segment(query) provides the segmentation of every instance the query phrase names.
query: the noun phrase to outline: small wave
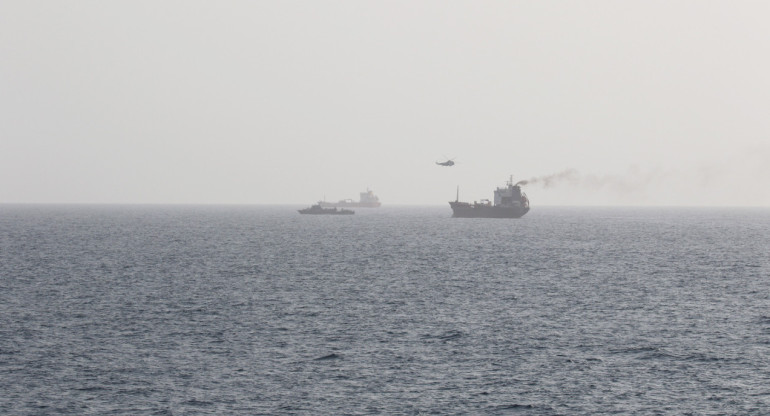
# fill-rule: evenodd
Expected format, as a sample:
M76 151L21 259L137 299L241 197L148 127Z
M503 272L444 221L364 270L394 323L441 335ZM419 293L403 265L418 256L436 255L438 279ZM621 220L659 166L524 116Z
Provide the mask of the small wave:
M655 352L659 351L659 347L647 346L640 346L636 347L633 347L622 349L615 351L617 353L624 353L633 354L644 353Z
M637 355L639 359L646 360L664 359L671 358L677 358L676 356L663 349L659 347L651 346L639 346L637 347L633 347L621 349L614 351L615 353L622 354L626 354Z
M501 409L534 409L535 407L534 405L526 404L527 405L517 404L511 404L507 405L501 405L496 408Z
M84 387L74 388L75 391L87 392L91 392L107 390L107 388L99 386L90 386L88 387Z
M320 361L331 360L342 359L342 356L338 354L334 353L332 353L315 359L315 361Z
M508 404L495 406L490 409L494 412L503 412L506 414L510 412L516 413L521 412L525 412L529 413L534 410L535 411L549 411L554 410L548 406L543 406L528 404L522 404L514 403L512 404Z
M209 401L193 399L183 402L183 404L202 407L208 406L212 406L214 403Z
M710 363L713 362L719 362L736 361L736 359L725 357L715 356L711 356L707 354L703 353L692 353L692 354L684 356L683 359L689 361L693 361Z
M439 340L444 342L458 339L466 335L462 331L456 330L451 330L438 334L428 334L422 335L423 339L434 339Z
M640 360L652 360L661 359L679 361L693 361L709 363L718 362L731 361L735 360L728 357L720 356L715 356L702 352L676 352L668 350L664 348L645 346L625 349L616 351L616 353L637 355Z
M438 337L440 339L444 341L452 340L460 338L464 335L461 331L449 331L445 333Z

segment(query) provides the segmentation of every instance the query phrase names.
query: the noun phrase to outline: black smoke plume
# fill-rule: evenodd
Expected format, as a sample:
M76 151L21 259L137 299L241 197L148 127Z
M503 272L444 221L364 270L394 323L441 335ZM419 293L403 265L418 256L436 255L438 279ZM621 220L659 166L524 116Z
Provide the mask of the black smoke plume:
M574 184L580 181L580 175L576 169L568 169L558 173L534 177L527 180L523 180L516 183L516 185L538 185L547 188L564 182L568 182Z
M606 174L602 175L588 174L583 174L572 168L553 174L538 176L525 180L520 181L515 185L534 185L546 188L564 185L589 190L603 190L618 194L625 194L645 191L652 185L664 183L673 173L656 169L648 171L642 171L635 167L631 167L625 174Z

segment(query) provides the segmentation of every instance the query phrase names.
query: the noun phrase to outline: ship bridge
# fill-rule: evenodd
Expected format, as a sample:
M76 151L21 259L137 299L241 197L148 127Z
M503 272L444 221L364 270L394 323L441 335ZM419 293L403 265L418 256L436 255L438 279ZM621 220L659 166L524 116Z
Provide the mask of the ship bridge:
M494 205L519 205L522 199L522 195L521 190L519 186L514 186L508 183L508 186L504 188L497 188L494 192Z

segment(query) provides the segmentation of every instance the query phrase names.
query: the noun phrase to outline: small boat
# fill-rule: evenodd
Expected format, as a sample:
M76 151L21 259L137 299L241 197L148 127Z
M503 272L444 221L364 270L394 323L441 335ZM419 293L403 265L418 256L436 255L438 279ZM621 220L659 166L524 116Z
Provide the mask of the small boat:
M319 204L311 205L311 207L299 210L297 211L301 214L326 215L351 215L355 213L354 211L345 209L331 208L324 208Z

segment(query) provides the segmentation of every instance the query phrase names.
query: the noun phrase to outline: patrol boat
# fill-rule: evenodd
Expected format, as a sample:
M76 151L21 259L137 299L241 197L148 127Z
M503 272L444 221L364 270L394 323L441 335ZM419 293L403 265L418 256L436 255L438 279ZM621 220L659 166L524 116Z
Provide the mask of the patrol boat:
M487 199L471 203L459 201L459 186L457 193L456 201L450 201L449 204L453 211L452 217L469 218L519 218L526 214L530 208L529 201L526 195L521 190L520 185L513 183L512 176L506 186L502 188L498 187L494 192L494 204Z
M320 203L311 206L311 207L299 210L297 211L301 214L327 215L351 215L355 213L354 211L345 209L329 208L323 208Z

